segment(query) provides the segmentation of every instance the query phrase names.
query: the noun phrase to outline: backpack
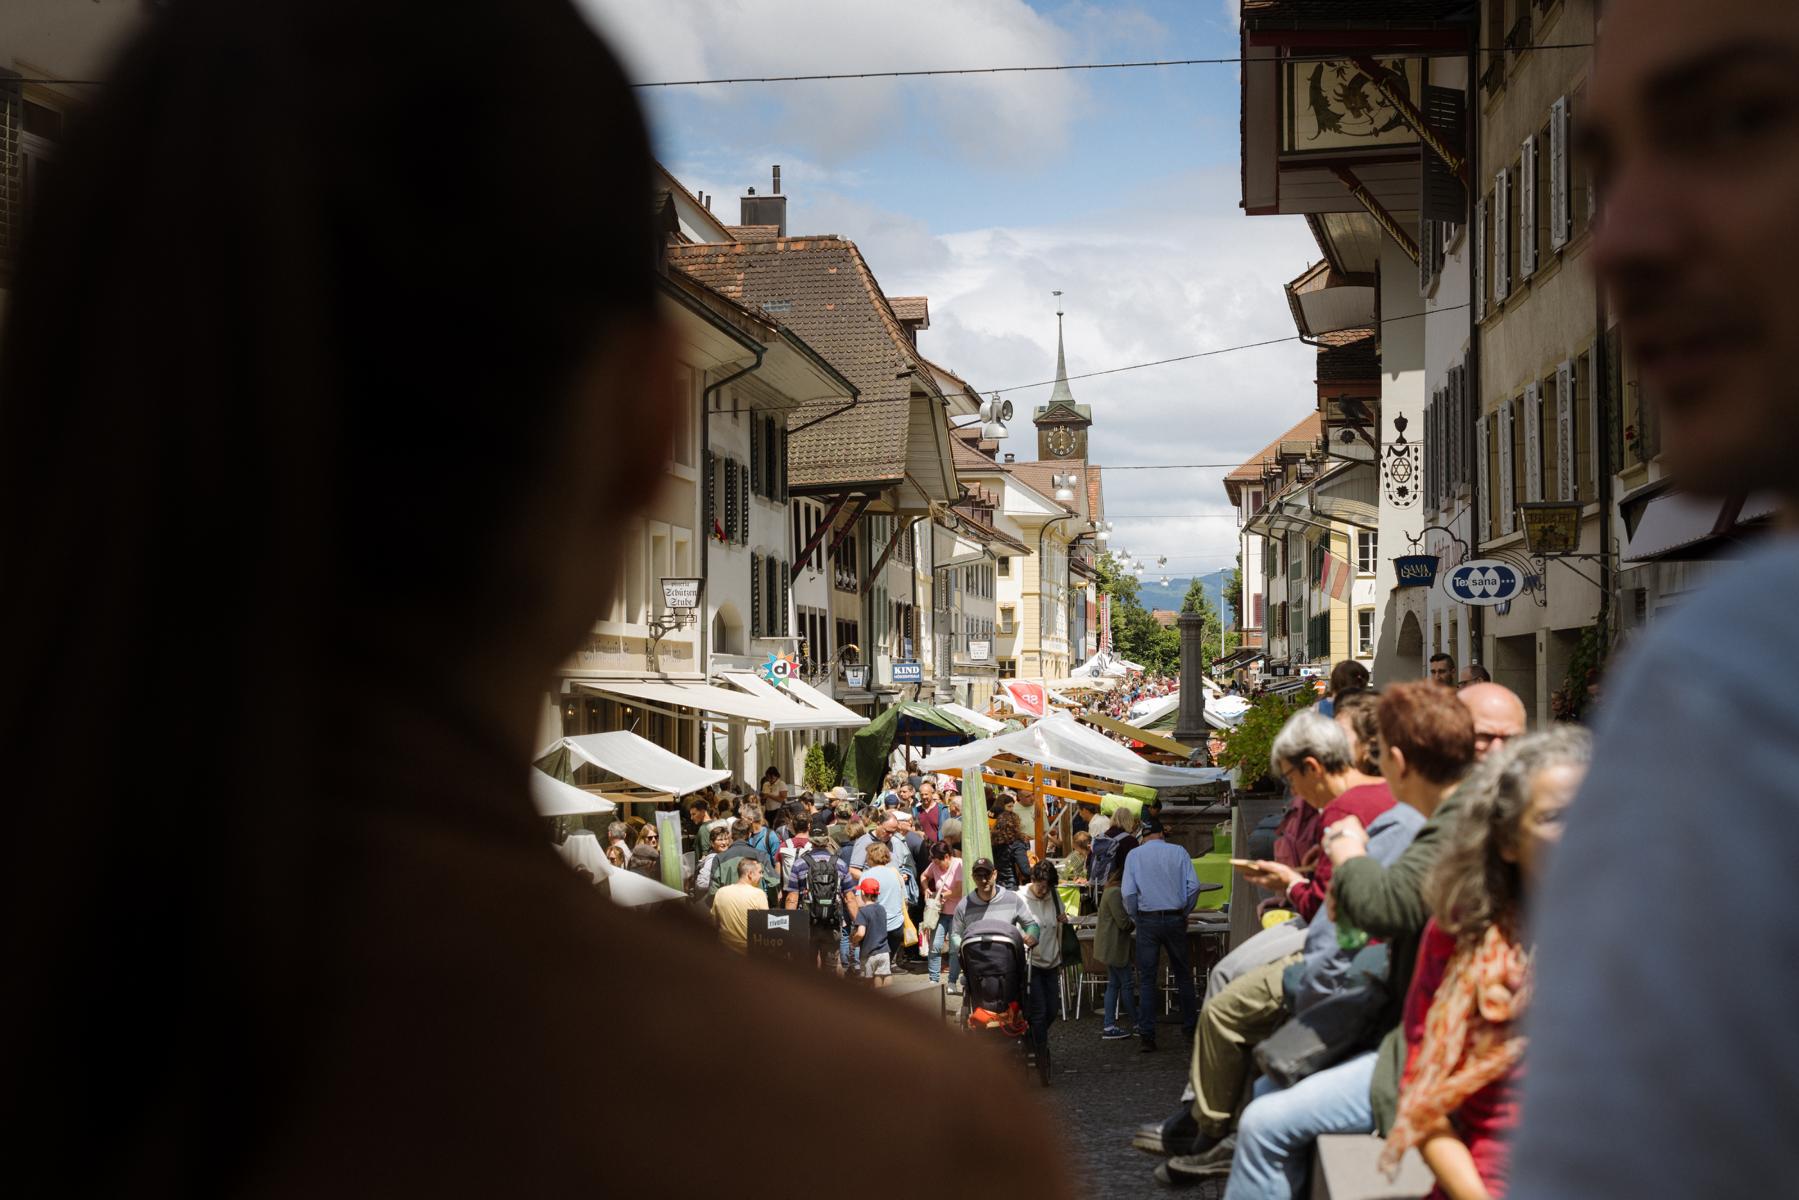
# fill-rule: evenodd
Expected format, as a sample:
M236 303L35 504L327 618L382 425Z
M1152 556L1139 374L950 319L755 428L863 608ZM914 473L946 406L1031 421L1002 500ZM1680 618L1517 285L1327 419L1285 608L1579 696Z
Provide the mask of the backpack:
M836 857L827 851L808 852L805 858L806 866L805 888L808 910L813 921L835 923L838 915L838 902L839 880Z

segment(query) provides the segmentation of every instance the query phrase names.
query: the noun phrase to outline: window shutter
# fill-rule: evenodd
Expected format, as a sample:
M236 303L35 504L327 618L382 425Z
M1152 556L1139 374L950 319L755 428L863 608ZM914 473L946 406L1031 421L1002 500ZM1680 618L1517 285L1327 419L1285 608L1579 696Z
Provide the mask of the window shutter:
M789 502L788 474L789 435L783 422L778 425L777 433L779 450L777 475L778 485L778 499L783 503Z
M751 637L759 637L763 636L763 599L762 586L763 562L761 554L751 553Z
M1514 528L1516 500L1514 450L1513 442L1516 420L1516 397L1505 400L1498 413L1500 493L1499 534L1510 534Z
M1559 250L1569 241L1571 230L1571 197L1568 138L1569 128L1569 98L1564 96L1557 99L1552 106L1550 124L1550 240L1552 248Z
M724 513L723 525L726 543L738 544L739 466L735 459L725 458L723 467Z
M1587 428L1584 434L1588 439L1589 478L1592 497L1598 498L1603 456L1601 453L1604 405L1599 386L1600 376L1596 369L1599 348L1597 343L1584 355L1584 367L1576 372L1573 381L1577 389L1583 374L1589 395Z
M709 539L713 537L718 520L718 490L715 476L716 468L716 456L709 450L705 454L703 487L704 491L704 509L706 525L702 535Z
M780 632L782 636L791 636L790 600L791 574L791 564L782 561L778 575L780 590Z
M758 414L752 413L749 421L751 437L749 457L750 489L754 496L768 496L768 485L764 450L766 421Z
M21 146L24 112L21 76L14 71L0 70L0 278L9 275L16 262L22 230L24 195L23 165Z
M1477 540L1483 541L1491 536L1490 508L1489 451L1489 422L1484 418L1477 421L1475 428L1476 436L1476 458L1478 499L1477 508Z
M739 470L740 498L739 525L739 544L747 546L750 540L750 501L751 485L748 470Z
M1564 360L1558 365L1556 382L1557 460L1558 500L1571 501L1577 499L1577 481L1574 474L1577 457L1574 444L1575 433L1574 372L1574 360Z
M1476 321L1484 319L1486 304L1486 200L1484 198L1476 204L1472 231L1473 239L1473 293L1474 315Z
M1428 297L1436 275L1434 223L1428 218L1421 217L1419 224L1418 289L1421 297ZM1429 158L1429 150L1424 152Z
M1494 212L1493 256L1493 298L1496 304L1502 303L1510 293L1511 206L1508 168L1496 173L1493 196Z
M1523 398L1525 425L1525 502L1540 502L1543 498L1543 470L1540 384L1534 380L1527 385Z
M1438 223L1455 223L1466 219L1467 192L1459 177L1430 148L1421 146L1420 195L1421 218ZM1427 128L1458 153L1465 153L1464 94L1460 88L1425 85L1421 90L1419 106Z
M1519 183L1519 209L1518 226L1519 248L1519 279L1528 278L1535 271L1537 263L1537 243L1536 198L1537 172L1536 168L1537 146L1535 134L1524 139L1521 149L1521 165Z
M1466 481L1463 439L1463 368L1458 365L1451 368L1449 376L1447 422L1445 439L1449 473L1448 491L1453 492L1455 488Z

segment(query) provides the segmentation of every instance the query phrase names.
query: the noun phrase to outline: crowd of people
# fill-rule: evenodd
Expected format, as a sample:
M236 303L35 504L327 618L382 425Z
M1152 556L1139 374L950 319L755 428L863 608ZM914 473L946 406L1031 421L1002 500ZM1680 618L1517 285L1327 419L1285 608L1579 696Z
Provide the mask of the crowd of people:
M1431 680L1366 690L1366 674L1339 671L1330 697L1291 716L1270 748L1271 767L1293 796L1267 858L1237 860L1245 879L1273 891L1280 914L1212 968L1194 1030L1188 1087L1174 1113L1137 1131L1135 1144L1167 1156L1155 1173L1168 1182L1224 1177L1229 1200L1301 1196L1319 1136L1374 1132L1385 1138L1380 1165L1393 1169L1414 1148L1437 1180L1437 1194L1461 1198L1504 1194L1526 1044L1522 1023L1531 992L1531 935L1525 902L1587 766L1589 735L1574 725L1526 735L1525 707L1513 693L1488 681L1468 680L1453 688Z

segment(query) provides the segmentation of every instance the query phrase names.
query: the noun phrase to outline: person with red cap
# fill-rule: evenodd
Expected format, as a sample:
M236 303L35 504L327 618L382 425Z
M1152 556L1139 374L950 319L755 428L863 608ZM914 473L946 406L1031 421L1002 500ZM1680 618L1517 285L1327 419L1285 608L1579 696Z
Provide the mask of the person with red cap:
M888 947L886 911L880 902L882 887L878 878L866 877L858 884L864 901L857 914L852 939L853 944L861 948L861 974L877 988L888 986L891 979L891 957Z

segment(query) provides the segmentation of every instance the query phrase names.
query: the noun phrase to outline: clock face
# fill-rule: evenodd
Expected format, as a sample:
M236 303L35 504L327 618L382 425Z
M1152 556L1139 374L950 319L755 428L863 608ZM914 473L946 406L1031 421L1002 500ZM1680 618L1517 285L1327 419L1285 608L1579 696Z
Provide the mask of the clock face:
M1066 426L1058 426L1049 430L1046 436L1046 447L1055 457L1067 457L1076 449L1076 438L1074 432Z

